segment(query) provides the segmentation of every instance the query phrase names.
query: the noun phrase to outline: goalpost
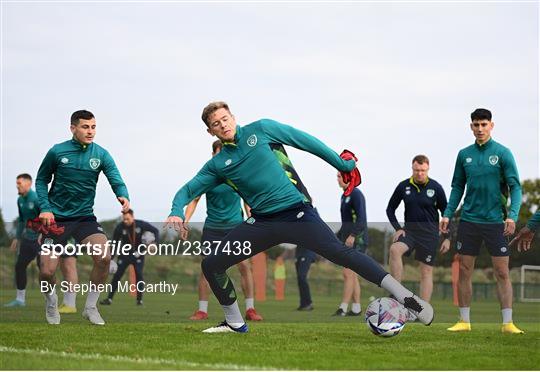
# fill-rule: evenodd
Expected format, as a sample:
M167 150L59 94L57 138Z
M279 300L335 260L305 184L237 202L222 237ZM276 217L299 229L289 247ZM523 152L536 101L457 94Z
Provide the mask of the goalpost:
M525 279L526 271L538 271L540 276L540 266L534 265L522 265L521 268L521 272L520 301L523 302L540 302L540 296L532 297L526 297L527 293L526 288L526 284Z

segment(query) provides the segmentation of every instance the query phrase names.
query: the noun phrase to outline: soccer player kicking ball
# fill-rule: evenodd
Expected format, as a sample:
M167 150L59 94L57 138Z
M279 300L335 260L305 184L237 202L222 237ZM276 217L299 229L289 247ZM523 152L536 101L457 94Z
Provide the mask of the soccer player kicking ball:
M41 209L39 217L45 228L50 231L43 235L41 243L50 247L56 244L64 245L71 236L82 245L88 243L98 251L105 252L107 239L93 212L94 201L99 173L104 172L124 212L130 209L128 192L114 161L107 151L93 142L96 132L96 121L93 114L88 111L82 110L72 113L70 129L73 135L72 139L56 145L49 150L40 166L36 180L36 189ZM41 254L40 281L49 283L49 290L44 293L46 304L46 318L49 324L59 324L58 299L55 289L55 273L58 263L58 257ZM91 286L105 283L109 269L110 252L92 255L94 264L90 277ZM96 290L90 290L82 315L93 324L100 325L106 324L96 308L100 292ZM54 181L49 191L48 185L54 175Z
M510 150L492 139L491 134L494 124L490 110L476 109L471 115L470 127L476 139L475 143L461 150L458 154L455 166L450 197L447 207L440 222L440 231L447 234L449 221L458 207L466 187L466 192L457 234L457 250L460 255L460 265L458 285L458 297L460 316L460 322L447 329L454 332L471 331L470 306L472 294L472 276L476 257L483 242L490 253L497 282L497 291L503 319L502 332L516 334L525 333L514 325L512 319L512 308L513 294L509 271L509 246L506 237L514 233L522 197L522 193L517 168L512 154ZM510 211L506 217L505 195L509 191L511 200Z
M241 204L241 199L234 189L226 184L222 184L206 193L207 213L207 217L204 224L201 240L203 250L207 247L211 249L214 247L214 241L220 241L236 226L242 223L244 219ZM241 274L241 285L245 297L246 309L246 319L254 321L262 321L263 319L261 315L256 312L254 305L254 282L249 260L245 260L236 264ZM201 272L199 279L199 284L198 288L199 296L199 308L190 318L190 320L203 320L208 318L208 306L209 290L208 283ZM186 209L185 218L186 225L195 211L201 197L197 197L190 203ZM222 148L223 144L219 140L212 143L212 156L218 155ZM187 239L187 230L185 230L182 236L183 241Z
M244 333L248 330L238 306L234 286L226 272L228 268L279 243L286 242L307 247L335 263L351 269L368 280L386 289L408 308L415 311L420 321L427 325L431 324L434 314L431 306L403 286L384 270L374 260L358 251L347 247L341 243L311 205L289 179L268 143L280 143L313 153L342 172L352 172L355 168L355 160L345 160L313 136L289 126L266 118L242 127L238 125L225 102L212 102L203 111L202 118L208 133L219 138L223 144L222 151L206 163L196 176L179 190L174 199L171 213L166 222L166 226L173 226L177 231L185 230L183 209L191 200L223 183L233 186L251 208L252 216L232 230L221 242L221 248L202 261L202 270L210 286L224 310L225 320L221 324L202 331L207 333L230 332Z

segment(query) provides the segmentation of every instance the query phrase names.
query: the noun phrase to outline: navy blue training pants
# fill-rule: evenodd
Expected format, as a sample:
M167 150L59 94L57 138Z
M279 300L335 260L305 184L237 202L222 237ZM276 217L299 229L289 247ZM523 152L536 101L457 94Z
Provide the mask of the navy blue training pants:
M222 305L232 305L236 300L235 288L226 273L227 269L248 258L281 243L289 243L308 247L313 251L338 265L349 268L367 280L379 285L387 273L379 264L370 257L358 251L347 247L337 239L334 233L320 217L317 212L311 205L300 203L286 210L269 215L260 215L254 214L243 223L235 228L221 241L219 249L213 249L211 254L201 262L202 270L214 294ZM236 247L245 246L245 242L250 242L250 254L234 254L239 251Z

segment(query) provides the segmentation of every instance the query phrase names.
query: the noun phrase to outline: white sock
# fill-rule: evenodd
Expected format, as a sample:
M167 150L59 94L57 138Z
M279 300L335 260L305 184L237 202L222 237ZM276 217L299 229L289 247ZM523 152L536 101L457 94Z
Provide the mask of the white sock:
M463 322L470 323L470 307L459 307L460 317Z
M94 291L89 291L88 294L85 305L85 308L88 308L97 307L97 302L99 298L100 292Z
M413 296L413 293L405 287L389 274L383 278L380 286L385 289L389 292L401 303L403 303L405 297L409 297Z
M56 291L55 289L49 292L44 292L43 294L46 298L47 299L51 301L56 297Z
M76 307L76 292L74 292L68 291L64 293L63 299L63 303L67 306L72 307Z
M246 306L246 310L251 309L249 308L254 308L254 298L246 298L245 301Z
M341 303L339 307L339 308L343 310L343 312L347 312L348 307L348 303Z
M225 319L228 324L234 328L238 328L245 324L244 320L241 313L239 309L238 302L236 301L231 305L222 305L225 315Z
M510 323L512 322L512 308L506 308L501 310L503 320L503 324Z
M351 308L352 312L356 313L360 313L361 311L361 307L360 303L353 303Z
M208 301L199 301L199 311L201 311L207 313L208 311Z
M25 293L26 293L25 289L21 290L18 290L17 288L16 295L16 300L17 300L21 302L25 303Z

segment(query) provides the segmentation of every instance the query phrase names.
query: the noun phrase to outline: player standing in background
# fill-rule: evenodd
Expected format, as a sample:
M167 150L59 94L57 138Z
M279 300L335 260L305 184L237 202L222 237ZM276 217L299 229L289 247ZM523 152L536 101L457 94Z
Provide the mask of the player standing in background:
M27 268L31 261L37 258L37 263L39 268L39 255L40 247L37 239L39 234L26 227L27 221L35 219L39 214L39 207L37 194L32 188L32 177L26 173L16 176L16 184L18 195L17 203L19 215L17 223L16 236L11 243L10 250L14 252L17 251L17 258L15 266L15 277L17 290L15 299L4 305L6 307L21 307L25 306L27 278ZM16 249L19 244L19 250Z
M226 272L228 268L281 242L304 245L335 263L352 269L370 281L386 289L408 308L416 311L420 320L427 325L431 324L434 315L432 307L404 287L385 271L371 258L342 244L310 204L305 202L305 196L292 184L270 148L269 143L280 143L313 153L344 173L349 178L354 179L355 162L353 153L344 150L341 157L316 138L304 132L269 119L263 119L242 127L238 125L225 102L213 102L206 106L202 115L208 133L219 138L224 145L222 151L206 163L196 176L179 190L174 199L172 209L165 226L172 226L179 231L185 230L183 208L193 199L223 183L233 185L240 195L251 207L251 217L235 228L220 242L221 250L203 260L202 269L209 284L224 310L225 322L204 331L208 333L225 332L247 332L248 328L243 319L237 303L235 289ZM232 252L237 248L241 248L239 254L227 253L227 248Z
M502 314L502 333L525 333L513 324L512 313L513 291L509 271L509 246L506 237L514 234L522 197L522 192L517 168L511 151L491 138L491 132L494 126L490 110L479 108L472 113L470 127L476 139L475 143L459 151L456 161L452 183L452 189L448 205L440 222L440 232L447 233L450 218L454 215L466 188L466 192L457 234L457 250L460 255L460 268L458 286L458 293L460 320L447 330L456 332L471 330L470 313L470 306L472 294L472 276L476 259L483 241L491 256L497 285L497 292ZM509 193L511 198L510 211L506 216L506 198L503 196Z
M130 209L122 214L122 222L117 225L113 234L113 239L117 248L130 244L131 248L128 254L119 254L117 262L117 268L111 281L112 289L107 298L101 301L100 304L105 305L111 305L115 292L117 291L119 282L127 269L130 265L134 266L136 283L144 282L143 274L146 251L142 249L150 244L159 242L159 230L146 221L135 219L133 210ZM143 293L137 290L136 301L137 306L143 305L142 297ZM111 256L111 262L115 257Z
M439 212L444 214L447 204L447 200L443 187L436 181L428 177L429 167L429 159L424 155L416 155L412 161L412 176L398 184L389 201L386 211L389 220L396 231L393 237L393 243L390 248L389 263L391 273L397 280L402 281L403 268L402 255L408 256L415 250L415 260L419 262L421 278L420 283L420 297L430 303L433 289L433 267L439 242ZM403 200L405 208L404 214L405 226L401 227L394 213ZM450 241L445 233L440 248L440 253L446 253L450 247Z
M337 236L347 247L365 253L368 245L368 232L365 197L361 191L355 187L349 195L344 195L350 184L345 183L340 173L337 176L338 185L344 192L341 197L341 206L340 208L342 224ZM349 268L343 267L343 274L344 282L342 302L333 316L359 316L361 312L360 296L361 292L359 279L356 273ZM351 311L347 311L349 303L352 301Z
M295 249L295 265L297 276L297 281L299 290L300 304L297 310L300 311L310 311L314 310L308 278L308 274L311 266L316 260L316 254L312 251L301 246L297 245Z
M102 147L94 143L96 131L96 119L90 111L80 110L71 115L70 129L73 135L72 139L53 146L46 155L39 169L36 181L36 189L41 210L39 217L45 227L50 231L42 236L42 245L50 246L56 244L65 245L70 236L82 244L90 243L90 245L105 254L92 255L94 264L90 277L91 284L97 285L105 282L109 270L110 254L107 248L107 239L93 212L94 201L99 174L103 171L124 211L129 210L130 205L128 191L111 155ZM46 318L49 324L60 324L57 293L52 287L56 282L55 273L59 260L51 255L41 255L40 280L49 284L49 290L44 293L46 304ZM100 292L92 289L88 294L82 315L93 324L104 325L105 323L98 311L97 304ZM47 186L55 176L49 191Z
M235 227L244 221L241 203L241 199L231 186L222 184L209 191L206 193L207 215L203 228L201 240L202 248L207 244L211 246L213 241L220 241ZM254 304L254 283L249 258L237 264L241 277L241 285L245 298L246 313L245 314L247 320L258 321L264 320L261 315L257 313ZM198 290L199 296L199 307L190 318L190 320L203 320L208 318L208 309L209 287L208 283L201 270L199 278ZM201 196L196 198L187 206L185 214L185 223L187 224L195 211ZM218 155L222 148L222 144L219 140L212 143L212 156ZM187 230L182 235L183 240L187 240ZM245 209L249 210L247 204Z

